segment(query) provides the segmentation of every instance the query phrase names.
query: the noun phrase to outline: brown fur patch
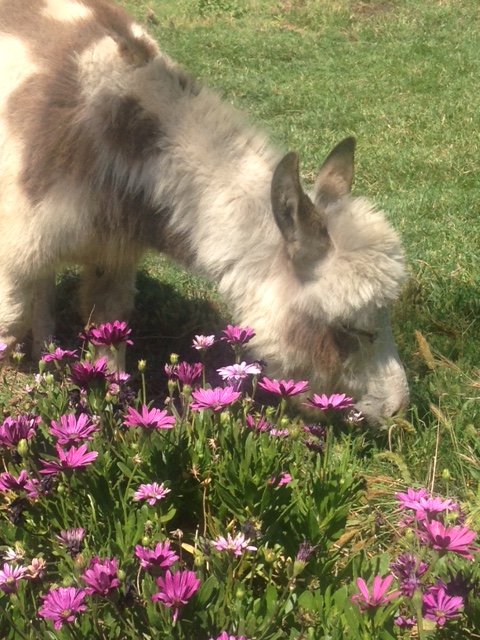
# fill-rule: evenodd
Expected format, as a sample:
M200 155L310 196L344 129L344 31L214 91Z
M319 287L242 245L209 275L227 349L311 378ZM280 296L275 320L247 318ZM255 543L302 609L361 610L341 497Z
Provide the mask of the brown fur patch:
M339 372L346 355L339 342L335 331L331 328L321 324L311 316L301 315L293 315L285 329L287 342L291 347L293 352L302 357L298 358L305 363L305 373L298 371L298 374L305 376L317 367L320 362L324 370L333 376Z
M37 205L60 177L82 183L97 179L98 167L95 162L98 146L103 142L97 139L103 132L92 131L87 124L82 125L80 114L83 107L79 86L76 56L107 34L120 37L135 47L144 47L145 43L133 37L130 32L133 19L119 7L103 0L84 0L84 4L95 12L95 20L81 19L71 23L58 23L40 14L42 2L17 2L18 12L7 13L5 1L0 6L0 24L12 34L27 42L44 72L31 77L10 96L8 107L9 123L14 134L22 139L25 149L22 181L27 194L33 204ZM112 158L119 153L131 162L152 152L160 132L160 125L155 117L145 111L133 96L106 101L103 127L106 144L112 147Z
M157 142L162 133L160 123L156 116L146 111L135 96L130 95L116 98L112 103L107 105L103 118L108 125L105 129L105 140L114 153L122 154L127 160L133 161L147 157L158 151Z

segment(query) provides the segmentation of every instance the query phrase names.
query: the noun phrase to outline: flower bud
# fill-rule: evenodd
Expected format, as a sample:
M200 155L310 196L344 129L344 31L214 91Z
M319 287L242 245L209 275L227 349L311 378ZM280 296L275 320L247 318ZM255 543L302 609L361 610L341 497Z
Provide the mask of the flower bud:
M442 478L443 480L448 481L451 479L451 475L449 470L448 468L444 468L442 472Z
M28 455L29 449L28 441L25 439L21 439L18 444L17 447L17 451L19 455L23 458L24 458Z
M126 574L124 570L122 569L118 569L117 571L117 575L118 579L122 582L124 582L126 578Z
M142 359L138 361L138 371L142 373L143 372L145 371L147 363L146 360Z
M173 366L174 365L178 364L179 360L179 355L174 353L171 353L170 356L170 362Z

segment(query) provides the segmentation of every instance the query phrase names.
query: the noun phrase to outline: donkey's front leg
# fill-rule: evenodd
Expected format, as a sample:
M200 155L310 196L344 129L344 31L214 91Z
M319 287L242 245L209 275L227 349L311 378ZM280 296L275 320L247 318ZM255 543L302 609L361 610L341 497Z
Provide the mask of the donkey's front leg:
M84 279L81 290L81 303L83 316L87 325L92 323L98 326L108 322L112 323L116 320L123 321L128 321L134 306L136 268L137 262L113 266L98 264L85 269ZM109 371L123 371L125 367L125 344L121 344L115 351L107 347L97 347L99 357L107 356Z
M51 340L55 333L55 273L51 272L36 280L33 288L32 305L32 356L37 359L41 358L42 354L45 350L48 342Z

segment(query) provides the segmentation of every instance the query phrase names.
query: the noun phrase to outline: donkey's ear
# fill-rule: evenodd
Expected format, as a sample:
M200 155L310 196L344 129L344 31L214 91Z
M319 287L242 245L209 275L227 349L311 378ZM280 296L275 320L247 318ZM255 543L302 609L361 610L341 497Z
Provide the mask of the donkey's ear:
M332 203L349 194L352 187L354 172L354 160L355 138L349 137L340 142L330 153L320 170L316 180L314 189L315 197L315 203L319 206L324 207Z
M271 197L273 213L277 224L286 241L291 243L300 241L305 232L311 225L316 216L315 206L303 190L300 182L299 169L299 157L297 153L290 151L280 162L274 172L271 187Z

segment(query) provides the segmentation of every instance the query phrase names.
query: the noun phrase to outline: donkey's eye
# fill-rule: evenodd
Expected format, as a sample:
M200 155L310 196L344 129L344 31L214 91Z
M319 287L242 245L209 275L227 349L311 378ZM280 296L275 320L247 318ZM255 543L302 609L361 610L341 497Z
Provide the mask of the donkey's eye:
M360 328L356 328L349 325L342 324L341 327L344 332L353 337L356 337L360 339L365 339L373 343L378 335L376 331L371 331Z

